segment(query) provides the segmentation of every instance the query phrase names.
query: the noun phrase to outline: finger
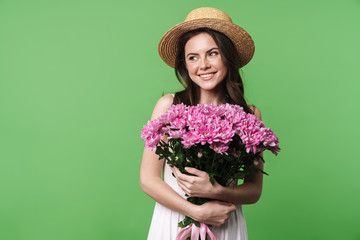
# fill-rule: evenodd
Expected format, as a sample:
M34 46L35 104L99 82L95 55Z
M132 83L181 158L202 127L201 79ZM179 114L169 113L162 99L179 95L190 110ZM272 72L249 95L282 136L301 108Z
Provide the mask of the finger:
M185 187L188 191L192 185L191 183L194 182L192 179L188 179L188 177L192 178L194 178L185 174L183 174L177 169L175 170L174 168L174 173L178 184L180 187L180 185L184 187Z
M222 205L230 206L233 205L232 203L223 201L216 201L218 202Z
M183 191L183 192L189 195L189 190L188 189L183 183L179 182L178 181L178 185Z
M220 204L225 205L229 207L230 211L235 211L236 210L236 206L232 203L220 201Z
M172 167L172 171L174 174L177 179L181 173L179 169L176 167Z
M172 167L172 169L173 173L177 176L176 177L181 179L183 175L187 176L181 172L177 167Z
M185 169L188 173L198 176L206 176L207 174L206 172L199 170L195 168L189 167L185 167Z
M185 193L190 193L191 191L191 189L192 185L187 182L182 181L178 181L179 186L181 186L181 188L185 191L187 192Z
M191 176L186 174L181 173L178 169L177 178L180 180L185 181L183 182L193 183L195 179L194 180L195 176Z
M176 170L176 177L179 182L180 180L189 184L193 184L199 180L199 179L196 178L204 178L203 176L194 176L182 173L178 168L174 169L175 172ZM190 168L196 171L200 172L200 175L203 173L208 174L204 172L196 169L194 168ZM189 167L184 168L186 169Z
M229 208L229 211L234 212L232 211L236 211L236 206L232 204Z
M174 166L174 167L171 168L173 172L176 172L180 170L178 168Z

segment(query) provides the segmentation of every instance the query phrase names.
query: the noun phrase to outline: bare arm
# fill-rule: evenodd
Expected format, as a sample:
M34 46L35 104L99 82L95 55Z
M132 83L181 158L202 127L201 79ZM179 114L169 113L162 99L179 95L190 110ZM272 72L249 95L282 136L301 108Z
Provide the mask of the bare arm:
M236 204L251 204L256 203L259 199L262 193L263 175L262 173L259 173L246 176L243 184L233 187L226 187L222 186L216 182L213 186L209 180L209 176L206 172L198 170L194 168L185 168L188 172L195 175L195 176L186 175L181 173L177 168L173 168L173 171L177 179L179 185L183 190L186 193L190 196L195 197L203 197L216 199L229 202ZM261 115L260 110L254 107L254 113L257 118L261 120ZM263 170L263 162L259 160L259 163L257 167ZM260 155L263 157L263 154Z
M143 154L140 172L140 183L142 190L156 201L166 207L190 217L198 221L217 226L221 225L227 220L229 213L235 210L235 206L231 204L218 201L214 201L198 206L187 201L179 195L166 183L161 178L161 172L163 167L164 161L159 159L159 156L149 149L145 149ZM155 119L162 115L171 106L173 99L169 93L158 100L152 115L152 119Z

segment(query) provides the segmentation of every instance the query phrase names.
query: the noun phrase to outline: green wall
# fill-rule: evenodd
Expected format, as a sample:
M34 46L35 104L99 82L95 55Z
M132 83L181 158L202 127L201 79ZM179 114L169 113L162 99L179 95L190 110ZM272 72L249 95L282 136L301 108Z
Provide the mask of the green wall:
M20 1L0 0L0 240L94 240L145 239L151 219L154 201L142 192L139 186L139 170L143 147L139 132L150 117L154 105L163 92L170 93L181 89L172 70L163 63L157 53L157 44L163 34L174 25L183 21L187 13L196 8L206 6L218 8L228 13L236 23L245 28L253 37L256 47L254 59L243 70L247 101L261 109L264 122L276 132L280 140L282 150L277 158L266 153L266 171L271 175L264 178L263 195L257 204L244 207L250 240L277 239L360 239L359 214L360 190L358 177L359 165L357 149L359 129L359 81L358 66L360 62L360 0L276 1L257 0L209 1L192 0L172 1L131 1L127 2L111 0Z

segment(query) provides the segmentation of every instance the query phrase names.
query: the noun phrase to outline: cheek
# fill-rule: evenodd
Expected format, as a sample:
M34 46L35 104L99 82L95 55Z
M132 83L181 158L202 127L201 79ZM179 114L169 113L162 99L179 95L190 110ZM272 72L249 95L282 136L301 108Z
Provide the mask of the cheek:
M225 67L221 58L217 59L217 61L213 64L215 64L217 68L222 69L226 68Z
M196 74L196 66L193 64L187 64L186 67L190 75L191 74Z
M223 72L223 74L226 74L227 72L227 67L225 67L225 65L221 62L217 64L217 69Z

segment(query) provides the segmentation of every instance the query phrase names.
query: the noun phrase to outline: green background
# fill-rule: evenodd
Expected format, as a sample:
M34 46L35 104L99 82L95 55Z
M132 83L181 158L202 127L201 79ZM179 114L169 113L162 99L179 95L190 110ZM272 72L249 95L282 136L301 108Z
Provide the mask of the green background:
M182 89L171 68L164 64L157 53L157 44L163 34L174 25L183 21L188 12L196 8L206 6L218 8L229 14L235 23L246 29L253 37L256 47L255 57L243 70L246 98L249 104L254 104L261 110L264 122L276 132L280 140L282 150L277 158L267 153L265 167L270 176L264 178L263 195L257 204L244 206L250 239L360 239L359 218L360 189L358 175L360 165L357 151L359 140L359 77L358 66L360 62L360 0L282 1L253 0L213 1L186 0L178 1L118 1L112 0L20 1L0 0L0 240L83 240L146 239L155 201L142 192L139 185L139 170L143 147L139 132L149 119L156 101L164 93L170 93Z

